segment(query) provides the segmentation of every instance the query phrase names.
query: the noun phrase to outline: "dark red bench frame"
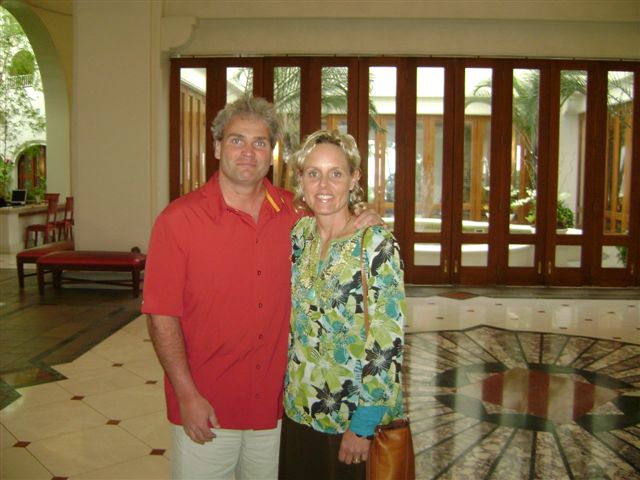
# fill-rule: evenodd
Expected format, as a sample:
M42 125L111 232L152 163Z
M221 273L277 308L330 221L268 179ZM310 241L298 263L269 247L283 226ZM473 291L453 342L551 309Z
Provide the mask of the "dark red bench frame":
M44 295L44 275L50 271L53 275L53 286L59 288L63 282L68 283L94 283L127 286L133 288L133 297L139 297L140 291L141 272L145 269L146 255L134 252L84 251L63 251L46 254L37 260L37 270L39 294ZM61 276L64 271L94 271L131 272L131 280L115 280L81 279Z
M47 254L59 251L70 251L74 250L74 244L73 240L69 240L50 243L24 250L16 254L16 261L19 285L20 289L24 289L24 277L33 276L37 275L37 272L25 274L24 271L24 264L36 264L39 258Z

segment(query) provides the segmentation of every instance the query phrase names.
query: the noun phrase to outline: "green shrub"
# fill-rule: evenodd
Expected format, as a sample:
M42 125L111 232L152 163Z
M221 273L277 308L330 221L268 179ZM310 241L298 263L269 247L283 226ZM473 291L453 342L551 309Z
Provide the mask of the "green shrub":
M556 216L556 228L560 229L573 228L574 226L574 215L572 210L565 204L563 200L558 199L557 203Z

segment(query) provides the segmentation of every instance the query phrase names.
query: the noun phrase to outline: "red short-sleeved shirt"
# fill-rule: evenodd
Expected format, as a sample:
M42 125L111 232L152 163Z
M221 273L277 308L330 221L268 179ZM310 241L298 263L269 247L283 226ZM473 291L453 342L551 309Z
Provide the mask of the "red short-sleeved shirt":
M198 390L213 406L222 427L232 429L273 429L282 414L282 392L285 369L290 313L290 231L297 218L292 207L292 195L264 180L267 194L260 211L257 225L249 215L225 205L216 174L203 187L173 202L158 216L153 229L145 267L143 313L180 317L190 370ZM181 424L178 402L171 385L165 378L165 388L169 421Z

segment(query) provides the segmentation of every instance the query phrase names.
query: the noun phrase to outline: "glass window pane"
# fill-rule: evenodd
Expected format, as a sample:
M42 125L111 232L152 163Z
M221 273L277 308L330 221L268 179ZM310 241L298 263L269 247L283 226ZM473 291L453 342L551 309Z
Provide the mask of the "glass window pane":
M442 216L443 146L444 79L444 68L438 67L419 67L417 71L417 99L416 142L415 227L416 232L440 232L440 220Z
M581 234L583 215L584 169L586 130L586 104L587 72L566 70L560 73L560 115L557 196L556 223L557 234Z
M515 69L513 73L512 116L511 170L510 221L510 233L535 234L538 158L538 124L539 102L539 88L540 74L539 70Z
M555 251L555 266L558 268L576 268L581 266L581 246L565 245L557 245Z
M605 201L603 225L605 234L628 234L629 226L632 150L633 102L634 94L633 89L634 73L614 71L608 73L608 104L607 127L607 151L605 181Z
M226 69L227 89L227 103L230 103L243 96L249 96L253 95L253 69L248 67L229 67Z
M465 73L465 118L463 190L463 219L487 222L489 210L490 160L492 77L492 69L480 68L466 68Z
M180 75L180 195L184 194L194 190L206 182L205 154L206 150L205 138L206 106L206 68L180 68Z
M614 246L602 246L601 265L602 268L619 268L623 269L627 267L627 247L622 245L618 245Z
M508 267L534 267L534 263L535 245L529 244L510 244L508 254Z
M321 106L322 128L333 130L338 130L342 133L347 133L348 90L348 67L323 67L321 71Z
M468 266L475 266L486 267L488 264L488 254L489 244L462 244L461 249L461 266L465 267Z
M275 185L291 190L293 186L293 170L290 160L294 152L300 147L300 67L292 66L274 67L274 104L282 123L282 140L275 146L273 158L273 181Z
M440 261L441 245L437 243L416 243L414 246L414 265L431 266L440 266Z
M371 67L369 75L370 85L370 99L376 113L370 120L368 155L368 200L387 223L393 219L395 195L396 148L396 130L395 126L396 118L396 67Z

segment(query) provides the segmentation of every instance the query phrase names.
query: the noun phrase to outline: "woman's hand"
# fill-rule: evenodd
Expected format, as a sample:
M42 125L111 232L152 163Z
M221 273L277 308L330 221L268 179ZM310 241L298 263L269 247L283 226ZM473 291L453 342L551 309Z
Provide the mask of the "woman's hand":
M339 452L339 461L340 461L346 464L356 464L367 461L370 447L371 441L366 438L359 437L349 429L343 434Z

